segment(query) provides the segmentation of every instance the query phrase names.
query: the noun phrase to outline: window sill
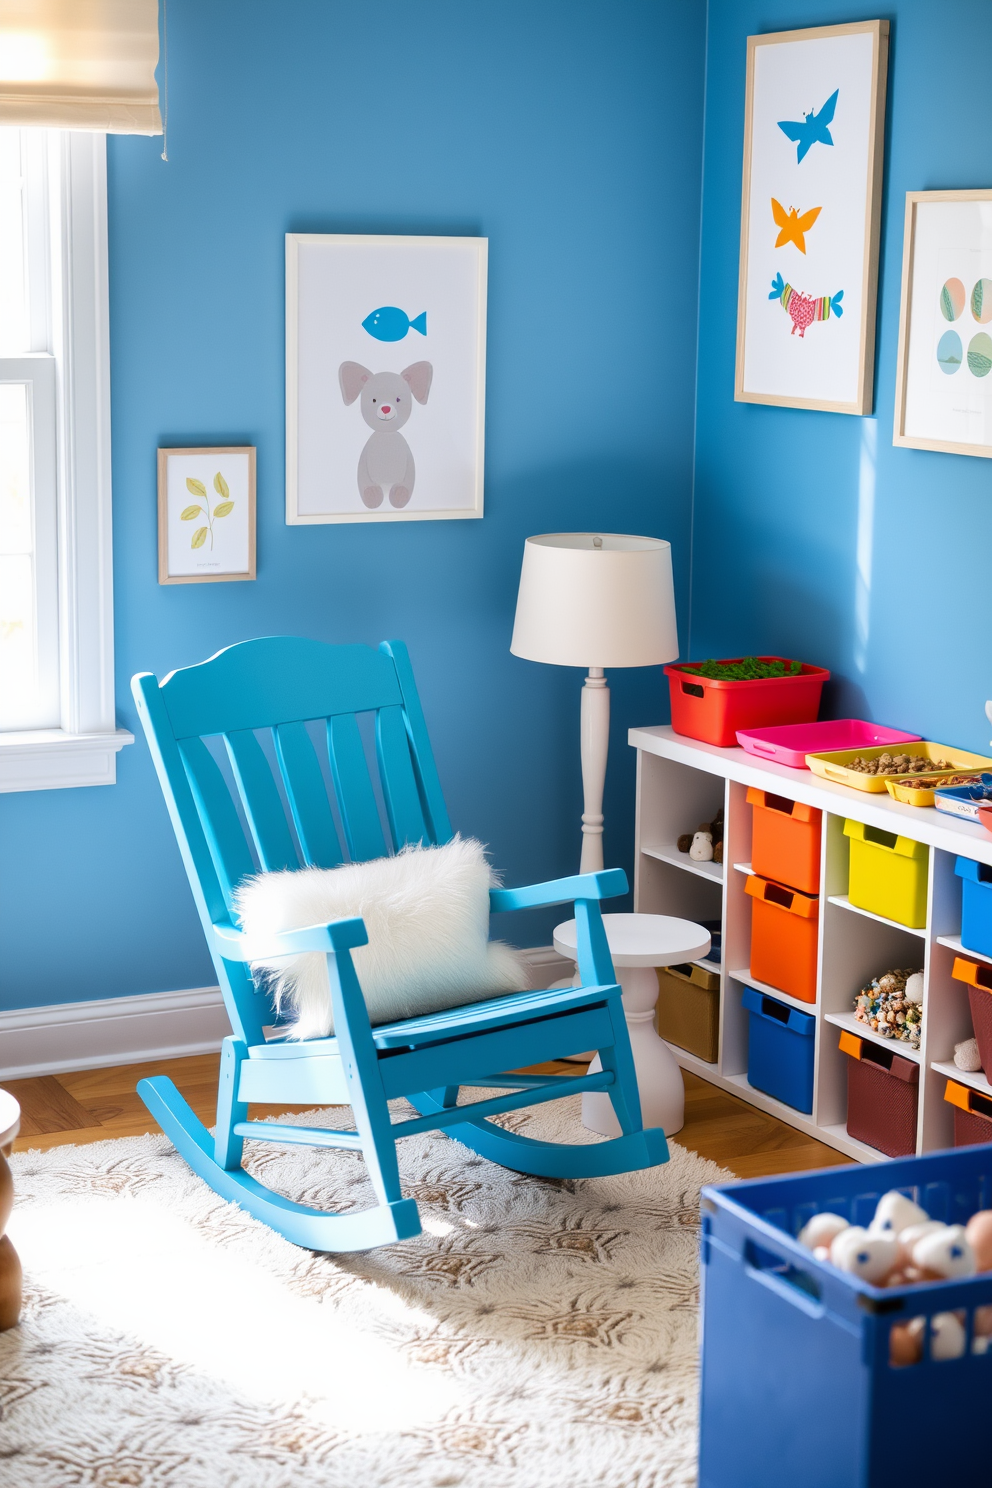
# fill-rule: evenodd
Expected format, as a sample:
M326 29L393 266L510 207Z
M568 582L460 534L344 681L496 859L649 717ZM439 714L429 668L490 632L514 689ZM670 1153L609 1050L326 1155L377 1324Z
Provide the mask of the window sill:
M123 746L134 742L134 735L125 730L70 734L58 729L0 733L0 792L43 790L116 784L116 755Z

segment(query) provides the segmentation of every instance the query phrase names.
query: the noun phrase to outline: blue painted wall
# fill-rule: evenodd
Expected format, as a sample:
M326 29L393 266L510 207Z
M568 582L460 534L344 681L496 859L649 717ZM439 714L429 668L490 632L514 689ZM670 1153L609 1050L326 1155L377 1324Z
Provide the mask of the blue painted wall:
M893 448L892 435L905 191L992 185L992 113L975 102L987 97L992 69L992 9L987 0L902 0L876 9L838 0L710 0L702 248L691 648L693 656L778 651L827 665L835 674L827 703L836 717L852 714L911 729L939 741L985 751L990 736L982 705L992 693L992 592L984 534L992 515L992 464L988 460ZM874 417L868 419L742 404L733 402L746 44L748 34L882 16L892 22Z
M352 642L402 636L410 645L454 822L488 842L511 884L573 870L579 852L578 697L581 674L512 659L508 647L522 543L534 531L598 528L654 534L673 540L683 613L688 567L705 21L704 0L507 0L489 7L439 0L390 9L317 0L169 0L170 164L160 161L161 141L118 137L109 142L116 630L120 722L137 729L127 683L135 670L169 671L250 635L284 632ZM482 234L490 239L486 513L484 521L286 528L283 518L283 259L285 231ZM146 747L140 742L119 754L117 787L0 796L0 1008L210 984L214 980ZM155 449L158 445L257 444L259 575L256 584L159 587L156 581ZM660 670L613 674L614 732L607 805L607 860L631 866L633 769L626 727L665 716ZM546 942L552 918L499 927L525 943Z

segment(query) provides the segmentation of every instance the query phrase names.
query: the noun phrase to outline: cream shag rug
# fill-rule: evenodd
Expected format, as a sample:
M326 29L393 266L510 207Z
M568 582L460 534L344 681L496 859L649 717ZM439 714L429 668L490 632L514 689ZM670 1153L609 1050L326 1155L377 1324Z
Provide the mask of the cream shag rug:
M399 1143L404 1192L419 1202L425 1233L395 1246L341 1258L299 1250L209 1191L160 1134L19 1154L12 1159L17 1197L10 1233L26 1267L26 1304L22 1324L0 1338L0 1483L5 1488L503 1488L678 1488L695 1483L699 1188L732 1175L676 1145L667 1166L618 1178L559 1182L514 1175L437 1133ZM250 1145L250 1167L265 1183L307 1204L340 1210L366 1205L372 1197L359 1154ZM587 1139L576 1098L499 1118L511 1130L572 1141ZM303 1117L314 1124L344 1125L340 1108Z

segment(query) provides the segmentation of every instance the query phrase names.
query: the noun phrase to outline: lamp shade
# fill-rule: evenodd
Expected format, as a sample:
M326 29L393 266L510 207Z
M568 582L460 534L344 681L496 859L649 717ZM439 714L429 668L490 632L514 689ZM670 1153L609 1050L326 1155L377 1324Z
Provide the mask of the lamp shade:
M559 665L608 668L653 665L675 660L679 652L676 623L670 543L655 538L604 533L553 533L526 539L510 652L526 659Z

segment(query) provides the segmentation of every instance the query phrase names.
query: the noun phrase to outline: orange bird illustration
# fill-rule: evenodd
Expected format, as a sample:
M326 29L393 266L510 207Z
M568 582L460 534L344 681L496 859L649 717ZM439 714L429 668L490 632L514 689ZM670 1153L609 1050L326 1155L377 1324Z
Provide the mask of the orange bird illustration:
M790 208L788 214L776 199L772 198L771 205L775 223L781 229L775 243L776 248L781 247L790 242L794 243L802 253L806 253L804 234L809 231L819 216L821 208L816 207L800 215L795 207Z

